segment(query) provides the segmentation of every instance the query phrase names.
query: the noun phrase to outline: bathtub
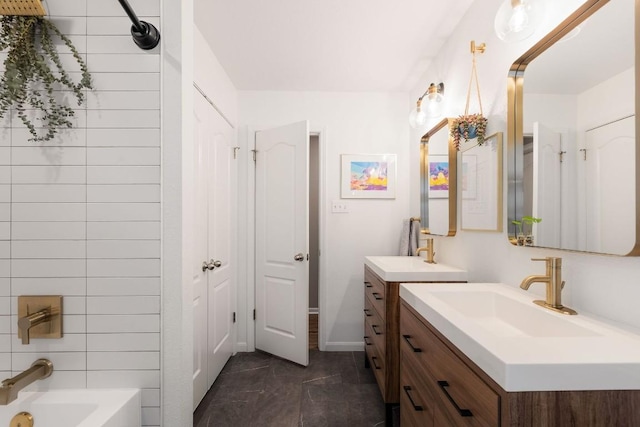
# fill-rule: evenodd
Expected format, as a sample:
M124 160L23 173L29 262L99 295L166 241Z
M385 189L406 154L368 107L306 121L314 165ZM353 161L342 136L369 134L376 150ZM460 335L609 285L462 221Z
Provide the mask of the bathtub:
M29 412L33 416L34 426L41 427L141 427L141 410L140 391L136 389L76 389L68 390L60 389L41 392L32 392L24 391L20 392L16 400L5 406L0 406L0 426L9 426L12 418L21 411Z

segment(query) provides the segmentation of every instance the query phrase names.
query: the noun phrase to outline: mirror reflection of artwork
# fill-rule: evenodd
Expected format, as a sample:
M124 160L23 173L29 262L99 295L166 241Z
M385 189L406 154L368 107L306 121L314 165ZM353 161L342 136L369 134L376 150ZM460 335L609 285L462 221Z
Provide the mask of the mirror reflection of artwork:
M429 162L429 198L444 198L448 197L449 189L449 164L447 156L431 156Z
M471 144L462 144L461 149L462 177L461 225L463 230L476 231L502 231L502 157L503 135L501 131L487 137L483 145Z
M351 163L351 175L350 186L351 190L383 191L387 190L388 181L387 172L387 162L361 162L355 161Z
M395 198L396 175L396 154L364 154L360 155L342 154L341 159L341 198L367 198L390 199Z

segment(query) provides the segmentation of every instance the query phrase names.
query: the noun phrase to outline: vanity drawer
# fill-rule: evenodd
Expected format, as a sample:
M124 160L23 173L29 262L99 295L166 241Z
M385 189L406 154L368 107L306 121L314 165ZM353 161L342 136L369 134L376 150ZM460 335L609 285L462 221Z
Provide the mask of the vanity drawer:
M436 419L444 417L446 422L442 421L439 425L462 426L499 426L500 396L477 375L436 336L430 330L420 319L403 307L401 314L401 347L403 352L410 352L418 363L418 374L424 377L433 395L440 399L441 413L437 415Z
M372 345L370 346L365 346L365 352L369 361L370 365L375 377L381 392L384 397L386 390L385 377L385 370L384 357L379 354L376 346Z
M368 336L373 343L378 347L378 352L382 358L384 357L385 349L386 329L385 324L380 317L377 311L369 306L369 311L365 311L365 336ZM365 305L365 310L367 310L367 305L370 304L366 298Z
M385 311L385 284L378 279L378 278L367 272L365 272L365 297L369 299L384 321L386 316Z
M418 372L415 358L403 349L401 356L400 398L400 423L402 427L429 427L434 426L434 407L437 401L432 395L422 376Z

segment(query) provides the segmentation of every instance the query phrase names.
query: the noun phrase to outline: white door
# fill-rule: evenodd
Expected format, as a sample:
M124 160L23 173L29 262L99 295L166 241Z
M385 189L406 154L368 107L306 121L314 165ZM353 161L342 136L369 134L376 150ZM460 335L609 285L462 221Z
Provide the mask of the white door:
M194 371L193 375L194 395L194 410L200 402L233 352L233 319L235 288L233 235L236 225L231 212L234 205L234 191L236 184L232 144L234 131L199 93L194 94L194 180L193 185L194 209L191 234L194 244L192 260L194 303Z
M628 213L636 211L628 207L635 207L635 117L631 116L586 132L585 138L586 158L585 162L586 198L586 251L592 251L623 255L631 251L635 243L635 215Z
M308 365L308 297L309 293L308 266L308 163L309 141L308 122L304 121L283 127L257 132L256 141L256 348L302 365Z
M208 272L208 385L211 386L233 352L233 342L232 338L234 309L234 277L233 270L235 263L232 246L236 222L232 212L235 184L235 165L232 142L233 135L231 127L225 122L221 116L210 107L211 113L210 118L213 129L212 141L209 152L209 162L211 173L208 174L208 198L209 202L208 217L208 259L211 267L211 261L214 268Z
M532 216L543 219L540 224L534 225L534 245L546 247L560 247L561 203L561 197L562 187L560 154L562 150L560 133L554 131L535 121L533 125L533 193Z
M207 274L202 267L207 260L208 253L207 249L208 241L207 233L201 231L207 229L207 214L208 206L206 173L208 169L207 142L210 137L208 117L208 105L199 93L194 92L194 150L193 215L190 233L193 244L191 257L192 265L191 264L193 291L193 350L194 354L193 367L193 400L195 409L208 390L207 367L207 304Z

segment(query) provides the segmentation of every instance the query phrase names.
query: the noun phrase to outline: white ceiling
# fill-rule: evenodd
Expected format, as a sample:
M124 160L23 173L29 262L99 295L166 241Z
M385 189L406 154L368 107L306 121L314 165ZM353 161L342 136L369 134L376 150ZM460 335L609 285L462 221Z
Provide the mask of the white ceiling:
M473 0L249 0L195 0L195 22L238 90L348 91L391 91L412 89L467 10Z

